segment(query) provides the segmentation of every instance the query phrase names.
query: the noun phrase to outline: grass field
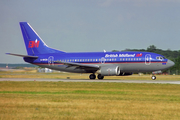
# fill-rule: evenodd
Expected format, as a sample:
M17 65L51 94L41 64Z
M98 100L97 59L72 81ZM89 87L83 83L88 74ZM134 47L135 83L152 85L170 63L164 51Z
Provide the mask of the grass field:
M54 73L38 73L35 71L30 71L26 72L0 72L0 78L44 78L61 79L89 79L89 74L85 74L69 73L56 73L58 72ZM150 74L140 76L137 74L129 76L105 76L104 79L109 79L126 80L151 80L151 76L153 75L148 75ZM155 80L180 80L180 75L156 75L157 79Z
M71 82L39 82L35 81L29 82L18 82L2 81L0 84L0 119L4 120L35 119L51 119L55 120L59 119L72 120L86 120L97 119L114 120L118 119L125 120L135 119L148 120L161 120L168 119L179 120L180 116L180 85L164 84L142 84L120 83L111 83ZM67 79L68 76L71 79L88 79L88 74L57 73L37 73L33 71L28 72L0 72L0 78L42 78L63 79ZM115 76L105 77L105 79L144 80L151 80L150 75L144 75L142 76L134 75L125 77L119 76ZM180 76L176 75L158 75L156 80L180 80Z
M0 119L5 120L5 119L9 120L12 119L16 120L23 119L55 119L53 120L62 119L74 119L78 120L83 119L87 120L94 119L105 119L110 120L118 119L127 120L131 119L152 120L158 120L171 119L175 120L180 118L180 85L162 84L140 84L118 83L103 83L69 82L39 82L35 81L31 82L10 82L6 81L4 82L0 82Z

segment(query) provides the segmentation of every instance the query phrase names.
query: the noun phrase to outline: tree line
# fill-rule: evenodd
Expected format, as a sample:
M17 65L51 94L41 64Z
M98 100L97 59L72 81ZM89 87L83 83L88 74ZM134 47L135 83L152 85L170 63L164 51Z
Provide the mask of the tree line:
M150 45L150 46L146 48L148 49L126 49L121 51L140 51L147 52L151 52L163 55L165 57L168 59L173 60L171 61L175 62L175 65L167 70L163 71L164 72L170 72L172 74L180 74L180 50L175 50L173 51L169 49L165 50L159 49L154 45ZM113 52L119 51L117 50L113 50Z

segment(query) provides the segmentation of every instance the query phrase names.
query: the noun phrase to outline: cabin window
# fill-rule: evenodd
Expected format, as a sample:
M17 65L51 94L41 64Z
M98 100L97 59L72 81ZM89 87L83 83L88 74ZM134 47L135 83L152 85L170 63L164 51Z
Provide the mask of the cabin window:
M156 59L160 60L167 59L165 57L159 56L157 57L156 58Z

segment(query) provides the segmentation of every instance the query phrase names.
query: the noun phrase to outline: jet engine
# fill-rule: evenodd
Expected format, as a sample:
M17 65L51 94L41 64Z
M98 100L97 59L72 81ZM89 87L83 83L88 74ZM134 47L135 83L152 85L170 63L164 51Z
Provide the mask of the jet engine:
M117 66L102 66L98 72L98 74L101 74L103 76L110 76L119 75L120 73L120 68Z

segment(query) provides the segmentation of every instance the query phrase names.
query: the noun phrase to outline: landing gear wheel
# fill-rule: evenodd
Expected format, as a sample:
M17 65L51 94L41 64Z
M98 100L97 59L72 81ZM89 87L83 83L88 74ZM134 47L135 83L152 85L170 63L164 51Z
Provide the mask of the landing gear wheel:
M154 80L156 79L156 76L153 76L151 77L153 81Z
M90 74L89 78L92 79L96 79L96 75L94 74Z
M97 75L98 79L103 79L105 77L100 74L98 74L98 77Z

